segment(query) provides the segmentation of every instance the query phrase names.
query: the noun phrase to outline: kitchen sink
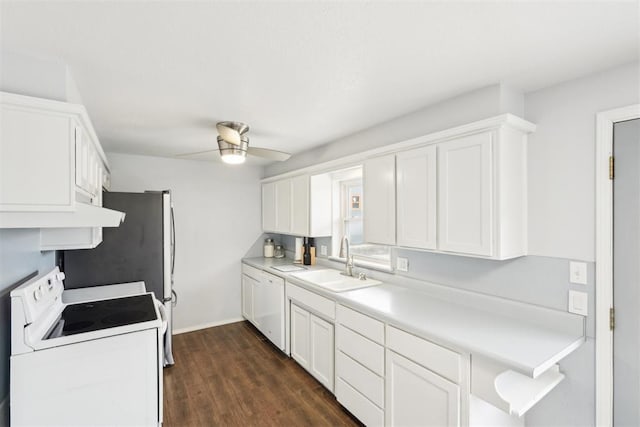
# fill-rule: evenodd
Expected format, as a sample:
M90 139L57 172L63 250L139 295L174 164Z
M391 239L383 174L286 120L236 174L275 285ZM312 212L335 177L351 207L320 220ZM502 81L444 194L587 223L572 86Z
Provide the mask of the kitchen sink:
M292 273L291 276L313 285L335 292L342 292L378 285L382 283L379 280L367 279L362 280L356 277L350 277L341 274L341 271L333 269L323 269L321 270L315 270L296 273Z

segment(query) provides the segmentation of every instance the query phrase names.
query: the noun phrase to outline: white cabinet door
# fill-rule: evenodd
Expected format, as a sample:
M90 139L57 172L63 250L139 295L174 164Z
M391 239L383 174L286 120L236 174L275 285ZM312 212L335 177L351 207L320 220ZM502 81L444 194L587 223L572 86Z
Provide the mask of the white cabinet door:
M289 233L291 228L291 179L284 179L286 180L276 181L275 185L276 201L276 224L275 231L282 233Z
M271 182L269 183L262 184L262 225L263 231L270 232L276 232L276 182Z
M437 245L437 162L436 147L434 145L396 154L397 203L397 246L402 246L425 249L436 249Z
M387 349L386 356L386 397L385 426L424 426L445 427L458 426L460 422L460 393L459 386L445 379L423 367Z
M71 118L62 115L2 106L2 123L0 130L0 211L69 211L74 209L73 144L74 140L71 128Z
M310 343L309 339L310 317L310 313L303 309L292 303L291 306L291 357L305 369L309 371L310 361Z
M371 243L395 245L396 239L395 175L395 154L366 160L363 169L363 204L364 238L366 242Z
M460 138L442 143L438 145L438 211L439 221L438 236L439 250L478 255L491 256L493 251L492 232L492 188L492 132L486 132Z
M311 350L310 371L324 386L333 392L334 386L334 325L311 314L310 323L310 342Z
M309 236L309 218L310 220L309 209L310 204L309 197L309 175L302 175L292 178L291 179L291 226L290 233L296 235Z
M252 322L253 320L253 279L243 273L242 278L242 314L244 318Z
M252 292L251 290L252 300L252 313L251 319L253 324L260 330L265 314L266 307L264 301L264 288L261 282L250 277L251 284Z

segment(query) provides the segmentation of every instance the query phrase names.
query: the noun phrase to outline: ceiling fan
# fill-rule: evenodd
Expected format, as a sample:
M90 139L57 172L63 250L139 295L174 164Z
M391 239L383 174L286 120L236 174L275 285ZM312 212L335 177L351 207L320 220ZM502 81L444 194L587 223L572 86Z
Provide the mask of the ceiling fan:
M290 158L291 154L275 150L255 147L249 147L249 137L245 134L249 131L249 127L246 123L231 121L224 121L215 124L218 132L217 141L222 161L229 164L240 164L245 162L247 154L275 161L284 161ZM205 153L215 151L215 149L192 153L184 154L185 155L192 155Z

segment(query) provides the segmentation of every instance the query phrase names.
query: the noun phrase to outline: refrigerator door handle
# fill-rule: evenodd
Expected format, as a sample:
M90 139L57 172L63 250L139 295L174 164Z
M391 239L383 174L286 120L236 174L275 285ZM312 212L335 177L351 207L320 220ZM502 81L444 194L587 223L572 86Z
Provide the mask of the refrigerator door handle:
M167 300L172 302L172 306L174 307L177 305L178 301L178 297L176 292L172 289L171 293L171 297Z
M175 266L175 225L174 210L172 205L171 207L170 213L171 225L171 273L173 277Z

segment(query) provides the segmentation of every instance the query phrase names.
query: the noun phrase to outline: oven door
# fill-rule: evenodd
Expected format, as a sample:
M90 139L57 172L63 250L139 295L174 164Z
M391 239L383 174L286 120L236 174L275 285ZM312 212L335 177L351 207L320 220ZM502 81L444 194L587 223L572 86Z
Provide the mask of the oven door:
M10 388L11 424L15 426L28 425L126 425L155 426L161 421L162 366L159 342L161 335L157 327L129 333L40 350L11 357L11 377Z

